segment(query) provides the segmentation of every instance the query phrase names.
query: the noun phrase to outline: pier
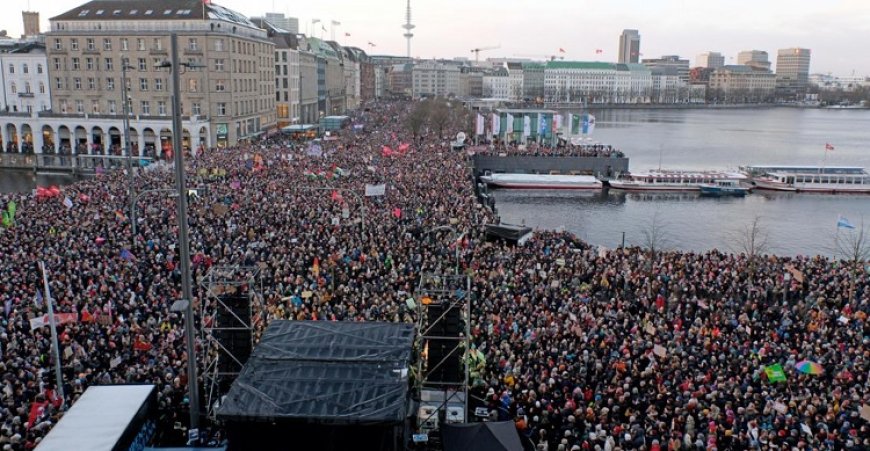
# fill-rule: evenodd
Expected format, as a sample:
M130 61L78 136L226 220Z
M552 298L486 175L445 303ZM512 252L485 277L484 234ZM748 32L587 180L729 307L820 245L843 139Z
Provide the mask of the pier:
M117 168L124 168L130 165L134 167L143 167L152 163L153 159L149 157L135 157L104 155L88 155L84 154L78 155L40 154L6 153L0 153L0 170L14 170L31 171L37 173L90 174L95 173L99 170L105 170Z

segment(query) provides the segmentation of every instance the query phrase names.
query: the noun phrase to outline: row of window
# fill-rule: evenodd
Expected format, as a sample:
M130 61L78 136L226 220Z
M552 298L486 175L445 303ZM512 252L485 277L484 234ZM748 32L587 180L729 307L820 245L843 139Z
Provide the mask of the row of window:
M268 44L254 43L231 40L232 52L236 54L249 55L254 55L259 52L265 51ZM135 49L139 51L146 51L150 50L161 51L168 48L168 44L164 44L164 38L155 37L151 39L151 48L147 48L147 38L135 38ZM83 46L81 46L78 38L69 38L69 48L74 51L82 50L93 51L98 51L98 38L84 38ZM197 52L203 50L200 38L187 38L186 50ZM221 52L231 50L225 44L224 38L211 39L212 51ZM131 51L130 38L118 38L119 49L123 51ZM102 38L102 51L113 51L113 38ZM64 50L64 41L60 38L55 38L53 49L59 51Z
M29 67L28 63L22 63L21 68L21 74L29 74ZM8 74L15 74L16 68L14 63L8 63ZM36 66L36 74L43 74L43 65L38 63Z
M85 57L83 60L78 57L71 57L70 62L69 69L76 71L84 69L89 71L100 70L99 64L100 62L99 58L91 57ZM137 64L135 67L131 65L131 59L126 57L121 60L122 68L125 67L129 70L148 71L149 69L147 58L137 58ZM65 58L54 57L52 61L53 65L55 71L67 70L67 62ZM115 70L114 58L103 58L102 70L109 71ZM166 71L161 66L165 60L161 58L152 58L152 71ZM198 71L202 69L195 67L200 65L199 59L194 58L188 58L187 64L192 67L186 71ZM223 59L216 59L214 65L215 71L224 71L225 63Z
M24 89L23 93L28 93L26 94L32 93L31 86L31 82L24 82ZM45 94L46 90L45 89L45 85L41 80L38 84L38 92L41 94ZM18 90L17 86L15 82L10 82L10 90L12 94L17 94Z
M169 101L162 100L154 102L156 109L152 109L152 101L143 100L135 104L131 102L130 113L148 116L155 114L159 116L165 116L169 114ZM269 102L260 99L234 102L234 108L235 116L241 116L254 114L259 106L260 111L275 106ZM117 100L107 100L105 104L106 110L102 109L103 105L102 100L92 98L89 113L100 114L104 112L108 114L118 114L120 110ZM80 114L85 113L85 101L80 99L73 100L74 110L70 110L69 100L64 99L60 101L60 109L63 114L72 112ZM228 102L216 102L215 107L215 116L224 116L228 115ZM202 115L202 107L200 102L191 102L191 115ZM184 113L182 104L182 115Z

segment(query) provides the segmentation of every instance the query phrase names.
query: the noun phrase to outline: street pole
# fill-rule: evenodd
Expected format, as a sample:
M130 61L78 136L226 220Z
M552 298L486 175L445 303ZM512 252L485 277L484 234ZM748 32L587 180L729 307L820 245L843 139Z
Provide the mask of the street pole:
M127 89L127 83L126 72L128 67L124 58L121 59L122 79L122 85L121 90L122 94L124 138L124 145L127 159L128 184L130 203L130 209L131 231L132 236L131 249L135 246L137 231L137 227L135 217L135 194L132 157L131 152L131 145L129 133L130 129L129 118L129 101Z
M172 106L173 110L173 132L172 132L175 167L176 185L178 194L177 201L178 239L180 250L182 289L183 300L187 302L185 313L185 333L187 353L188 392L190 411L190 424L188 432L188 445L198 443L199 413L199 398L195 349L193 300L191 284L190 254L188 228L188 203L184 167L184 159L182 145L182 136L180 94L180 66L178 62L177 33L172 33L170 38L171 46L171 65L173 88Z
M54 354L57 391L61 400L65 403L63 383L61 367L60 353L57 334L56 323L53 308L53 302L48 281L47 270L44 262L40 261L39 264L41 271L42 269L45 295L44 297L47 307L52 337L52 345L54 350Z

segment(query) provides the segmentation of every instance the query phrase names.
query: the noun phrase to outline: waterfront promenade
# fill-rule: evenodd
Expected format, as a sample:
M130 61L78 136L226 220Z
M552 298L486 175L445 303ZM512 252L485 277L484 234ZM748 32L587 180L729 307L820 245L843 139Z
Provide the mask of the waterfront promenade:
M473 385L495 417L511 421L542 450L607 449L719 449L782 448L859 449L870 445L867 420L861 418L861 406L868 403L870 282L860 263L816 257L786 258L707 252L656 252L640 248L601 250L567 233L540 231L522 247L483 240L483 224L497 219L473 197L468 154L450 150L449 140L430 135L414 141L407 127L408 103L377 104L352 116L369 131L322 143L323 156L305 147L275 140L248 147L206 151L188 164L189 185L209 188L191 197L191 252L196 280L214 265L259 265L263 276L262 300L253 311L259 330L274 319L415 321L415 313L406 307L422 272L452 272L458 255L460 270L473 279L472 342L485 358L473 368ZM89 384L148 382L158 384L162 427L186 421L186 381L181 318L168 309L179 296L174 200L155 195L138 202L138 235L131 235L126 175L108 170L94 179L72 184L58 197L39 201L26 194L0 196L0 208L16 201L15 225L0 233L0 299L4 306L1 364L4 376L1 441L13 450L27 450L57 422L59 401L53 388L47 327L31 327L30 320L45 313L36 261L46 260L58 311L75 315L60 329L66 399L72 403ZM158 165L135 176L136 192L172 187L172 173ZM384 196L356 199L341 189L363 194L366 184L387 184ZM821 364L823 374L805 374L797 369L803 359ZM447 128L452 134L471 127L457 114ZM43 412L30 417L32 403L45 404ZM448 224L456 233L426 233ZM406 151L387 154L382 146L398 149L407 143ZM195 304L205 298L197 287Z

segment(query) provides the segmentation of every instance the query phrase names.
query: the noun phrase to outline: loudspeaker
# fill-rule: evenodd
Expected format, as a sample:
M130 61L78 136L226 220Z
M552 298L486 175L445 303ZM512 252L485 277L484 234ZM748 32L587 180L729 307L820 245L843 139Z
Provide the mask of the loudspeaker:
M429 328L428 335L434 336L459 337L462 332L461 313L459 306L453 308L449 308L449 304L431 304L427 310L427 317Z
M225 328L229 327L236 328L243 327L248 328L251 324L251 318L250 297L246 295L226 295L219 298L222 305L218 306L217 311L215 328Z
M464 380L464 375L461 370L461 362L462 350L457 348L460 341L454 340L431 339L428 343L428 380L432 382L453 383L462 383Z
M240 373L243 363L246 363L252 352L251 314L250 305L250 297L246 295L234 294L223 295L219 298L222 304L218 306L216 313L215 324L213 331L214 338L220 343L218 366L218 373Z

